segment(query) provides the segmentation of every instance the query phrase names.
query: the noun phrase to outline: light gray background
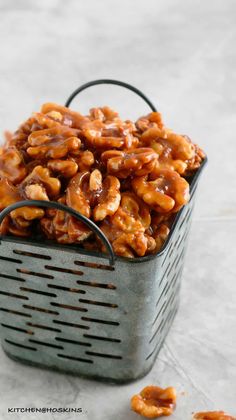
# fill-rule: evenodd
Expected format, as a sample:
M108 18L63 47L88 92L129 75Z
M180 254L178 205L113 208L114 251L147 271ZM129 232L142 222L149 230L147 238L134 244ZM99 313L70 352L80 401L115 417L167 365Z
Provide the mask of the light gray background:
M63 103L72 90L82 83L100 77L117 78L132 83L144 91L157 105L164 115L166 125L189 135L205 149L209 158L209 164L202 178L183 278L181 306L170 333L151 373L140 381L124 386L112 386L23 366L10 360L0 350L0 419L67 419L106 420L114 418L121 420L135 420L138 416L129 410L129 397L148 384L152 383L164 386L175 385L179 395L173 420L189 420L193 410L222 409L236 415L236 346L235 303L236 281L235 275L236 199L236 111L235 107L236 59L236 2L232 0L99 0L0 0L0 130L15 128L45 101ZM97 88L83 95L77 103L82 112L92 105L112 104L123 116L136 117L148 111L141 101L124 91ZM83 415L43 414L7 414L7 407L19 407L23 406L70 407L83 407Z

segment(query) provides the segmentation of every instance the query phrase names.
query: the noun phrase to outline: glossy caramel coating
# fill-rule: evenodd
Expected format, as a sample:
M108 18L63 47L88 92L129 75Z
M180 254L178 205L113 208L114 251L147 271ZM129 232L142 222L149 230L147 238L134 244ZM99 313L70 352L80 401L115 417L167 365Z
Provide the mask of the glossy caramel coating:
M134 395L131 400L131 406L132 410L146 418L155 418L163 416L168 416L172 414L174 410L176 403L176 392L175 388L169 387L165 389L152 385L144 388L138 395Z
M236 420L236 417L230 416L232 415L227 414L223 411L210 411L208 412L199 412L194 414L193 416L193 420Z
M0 210L18 201L31 200L57 201L70 207L95 222L106 235L111 243L115 253L120 256L135 258L158 252L164 244L169 234L173 217L189 200L189 186L187 179L197 170L205 156L203 151L186 136L177 134L165 127L160 112L152 112L134 122L121 119L117 112L107 107L92 108L87 116L58 104L46 103L20 126L14 134L7 132L5 144L0 148ZM23 236L29 236L35 233L64 244L80 243L87 249L106 251L103 245L86 226L68 214L59 210L30 207L26 207L12 211L0 227L4 234Z

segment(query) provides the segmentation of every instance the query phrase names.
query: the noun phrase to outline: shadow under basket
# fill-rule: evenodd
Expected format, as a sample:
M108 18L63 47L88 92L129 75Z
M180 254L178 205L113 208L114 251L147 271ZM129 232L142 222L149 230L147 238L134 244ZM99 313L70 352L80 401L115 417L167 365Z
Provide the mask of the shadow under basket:
M132 259L115 256L108 241L95 224L67 207L67 211L85 222L104 242L108 250L108 254L94 253L86 251L77 246L66 246L13 237L0 236L0 259L1 265L0 282L0 315L2 348L12 358L33 365L93 378L121 382L132 381L148 373L152 366L175 317L179 301L180 281L199 176L207 160L205 160L190 182L190 202L178 212L167 240L161 250L155 255ZM0 222L10 210L10 206L0 214ZM58 203L43 202L45 207L52 204L58 207Z

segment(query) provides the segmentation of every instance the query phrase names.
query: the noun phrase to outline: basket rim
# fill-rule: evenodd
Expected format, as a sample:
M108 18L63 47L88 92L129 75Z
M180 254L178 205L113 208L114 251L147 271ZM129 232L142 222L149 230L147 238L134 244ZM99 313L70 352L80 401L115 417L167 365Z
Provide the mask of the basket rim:
M101 252L91 251L86 250L78 245L64 245L53 242L46 240L41 241L29 238L20 238L12 236L6 236L2 235L4 236L0 236L0 242L13 242L17 244L32 245L36 245L42 248L56 249L58 250L76 252L80 254L104 259L109 261L109 255ZM115 256L115 263L119 261L121 262L125 262L134 264L147 262L161 256L163 254L164 254L171 240L174 233L179 220L184 210L185 206L183 206L176 214L174 221L170 229L169 235L160 250L155 254L151 254L146 256L133 258L127 257ZM200 166L194 175L190 182L190 200L197 186L197 182L208 160L206 155Z

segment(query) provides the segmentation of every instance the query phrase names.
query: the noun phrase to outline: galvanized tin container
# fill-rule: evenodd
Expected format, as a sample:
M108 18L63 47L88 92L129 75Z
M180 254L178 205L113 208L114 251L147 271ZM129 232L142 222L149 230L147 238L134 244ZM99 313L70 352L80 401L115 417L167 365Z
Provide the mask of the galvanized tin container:
M133 380L146 374L151 368L174 319L178 307L181 276L199 176L205 164L205 160L191 181L190 202L177 214L168 238L162 249L155 255L133 259L115 257L109 243L96 225L73 210L66 207L64 209L85 222L104 241L109 253L105 254L88 252L77 246L66 246L11 237L0 237L0 314L2 347L11 358L38 366L45 367L93 378L123 382ZM26 201L28 205L37 204L44 207L54 205L64 207L56 203ZM0 222L13 209L11 205L0 214ZM19 207L27 204L23 202L13 205Z

